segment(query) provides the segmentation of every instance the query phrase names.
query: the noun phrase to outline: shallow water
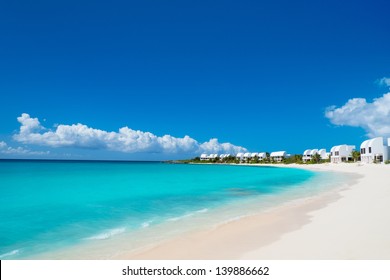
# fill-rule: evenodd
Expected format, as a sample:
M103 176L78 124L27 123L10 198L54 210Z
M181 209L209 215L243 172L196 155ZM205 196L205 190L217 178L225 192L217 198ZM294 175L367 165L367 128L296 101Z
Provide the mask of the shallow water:
M198 165L128 162L41 161L0 161L0 259L16 259L33 258L41 256L47 258L111 258L124 250L132 250L186 231L227 221L277 204L288 199L301 197L325 188L332 183L328 176L325 184L320 184L324 175L301 169L265 167L214 165Z

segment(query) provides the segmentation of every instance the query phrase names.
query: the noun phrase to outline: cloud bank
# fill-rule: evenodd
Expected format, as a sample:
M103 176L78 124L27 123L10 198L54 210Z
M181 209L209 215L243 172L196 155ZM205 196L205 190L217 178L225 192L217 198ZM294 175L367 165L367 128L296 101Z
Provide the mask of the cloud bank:
M40 151L32 151L28 149L21 147L14 148L9 146L8 145L6 142L2 141L0 141L0 154L15 155L45 155L49 154L49 151L44 151L46 152Z
M182 138L177 138L170 135L165 135L160 137L149 132L145 132L125 127L120 128L117 132L111 132L89 127L81 123L69 125L59 124L54 131L42 126L38 118L32 118L28 113L24 113L16 119L21 125L18 133L13 136L14 140L26 144L32 144L51 147L70 147L90 149L99 149L129 153L143 152L150 153L163 153L172 154L185 153L189 154L204 153L229 153L234 154L247 151L245 148L228 143L219 143L217 139L210 139L208 142L200 143L187 135Z
M370 103L364 98L354 98L349 100L341 107L332 106L326 109L325 115L333 124L342 126L344 125L356 127L362 127L367 133L367 137L374 137L381 136L390 137L390 92L380 97L375 99ZM390 85L390 78L383 78L381 83Z

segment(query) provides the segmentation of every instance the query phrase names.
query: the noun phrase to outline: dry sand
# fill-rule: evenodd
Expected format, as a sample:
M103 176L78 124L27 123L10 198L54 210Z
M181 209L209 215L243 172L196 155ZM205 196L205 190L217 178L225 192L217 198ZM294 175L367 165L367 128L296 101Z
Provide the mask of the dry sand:
M305 168L317 171L329 171L344 172L359 175L357 179L351 181L348 188L341 190L340 189L278 208L271 211L233 221L210 230L188 234L140 252L125 254L117 257L124 259L337 259L390 259L390 165L332 164L320 165L289 165L289 167Z

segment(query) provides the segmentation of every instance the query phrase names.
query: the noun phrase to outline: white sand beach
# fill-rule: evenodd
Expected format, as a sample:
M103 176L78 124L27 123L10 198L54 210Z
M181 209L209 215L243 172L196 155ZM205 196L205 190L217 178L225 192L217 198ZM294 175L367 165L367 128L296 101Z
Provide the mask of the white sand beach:
M128 259L337 259L390 259L390 165L365 165L354 163L350 164L288 165L279 165L283 167L294 167L322 171L344 172L359 175L348 187L321 194L315 197L280 207L271 211L247 217L221 225L214 229L188 234L140 252L121 255L117 258Z

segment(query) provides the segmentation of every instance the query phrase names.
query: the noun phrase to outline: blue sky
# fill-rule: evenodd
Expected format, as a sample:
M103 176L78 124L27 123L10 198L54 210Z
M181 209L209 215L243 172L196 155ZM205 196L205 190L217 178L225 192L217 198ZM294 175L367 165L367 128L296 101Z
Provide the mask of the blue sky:
M334 145L343 143L359 145L366 137L390 135L390 97L389 93L390 78L390 22L388 1L315 1L1 1L0 9L0 158L148 159L166 159L188 157L203 151L236 151L243 147L250 151L286 150L291 153L299 153L308 148L330 148ZM122 133L118 130L124 127L129 129Z

